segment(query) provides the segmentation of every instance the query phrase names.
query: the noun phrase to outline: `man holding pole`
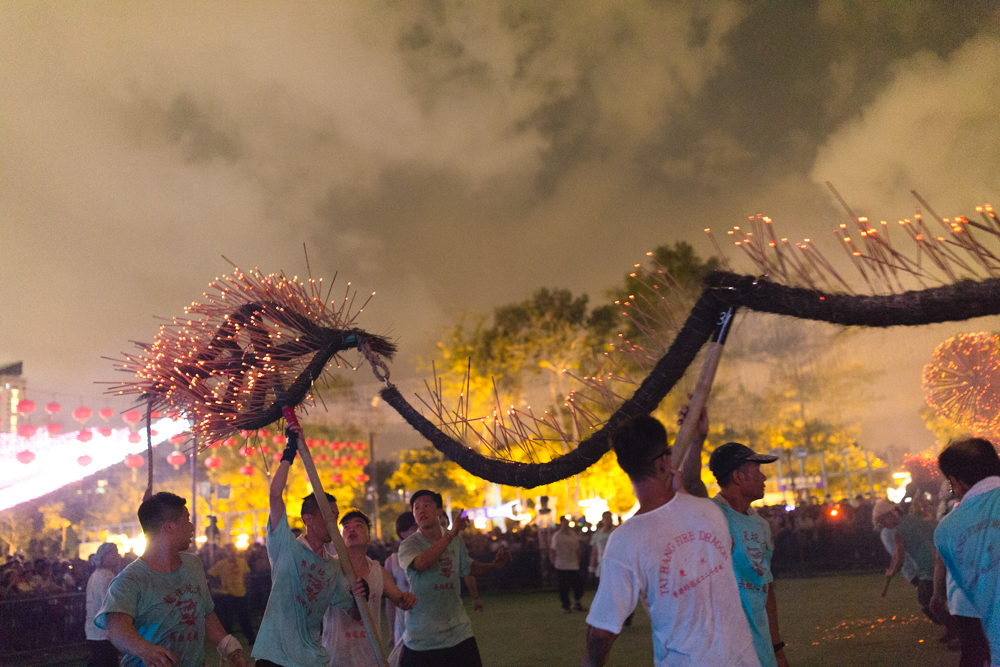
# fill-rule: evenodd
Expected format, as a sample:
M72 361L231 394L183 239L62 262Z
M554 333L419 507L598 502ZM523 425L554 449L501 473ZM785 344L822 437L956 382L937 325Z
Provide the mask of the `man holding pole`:
M290 467L296 455L299 433L289 427L286 431L287 445L270 484L267 549L272 571L272 587L252 655L258 667L320 667L329 664L330 659L320 640L324 614L330 605L358 614L352 595L357 594L367 598L367 586L361 581L350 584L338 561L327 554L326 545L331 539L315 494L308 495L302 502L301 516L307 532L296 540L289 527L282 493L286 484ZM325 494L335 515L337 510L335 497Z
M403 650L399 667L481 667L482 663L469 618L461 601L461 578L471 574L476 576L500 569L510 560L509 553L502 548L491 565L471 560L459 534L469 523L469 519L459 514L450 530L443 531L438 517L443 505L441 495L429 490L418 490L411 498L411 507L419 530L401 542L398 554L400 566L407 572L412 593L421 601L406 614Z
M760 667L747 619L742 609L732 562L733 541L720 507L710 500L693 496L685 489L674 490L673 478L677 472L671 464L671 451L663 425L651 416L638 416L623 422L611 437L620 467L628 474L640 506L637 514L622 524L609 536L602 563L600 584L587 619L588 626L583 666L600 667L608 663L611 647L642 595L649 609L653 627L654 662L657 667L720 665L728 667ZM698 434L703 440L707 430Z

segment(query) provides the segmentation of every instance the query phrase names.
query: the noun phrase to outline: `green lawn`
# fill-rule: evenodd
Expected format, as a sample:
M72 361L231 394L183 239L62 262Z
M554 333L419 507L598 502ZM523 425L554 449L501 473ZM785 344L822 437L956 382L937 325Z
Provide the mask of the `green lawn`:
M897 577L885 600L878 597L884 578L878 574L779 580L776 589L782 634L788 645L786 652L792 667L879 667L902 666L943 667L957 665L958 657L937 641L944 631L924 618L917 603L915 589ZM563 614L554 592L485 596L486 610L470 615L486 667L570 667L578 665L584 644L586 613ZM639 610L631 627L625 629L612 650L610 666L652 666L651 630L648 617ZM45 662L32 661L32 665L83 665L77 656L63 655ZM218 665L217 655L213 647L206 650L207 665ZM588 605L593 593L586 594L584 603Z
M915 589L897 577L884 601L879 595L884 578L880 575L848 575L806 579L779 580L776 590L781 628L790 664L795 667L824 666L865 667L921 665L927 667L954 666L959 658L937 641L944 631L925 619L917 603ZM585 634L585 614L562 614L555 591L549 594L529 594L487 598L485 612L473 616L474 630L487 667L548 666L554 667L579 665ZM651 627L648 617L639 610L630 629L626 627L613 648L609 665L623 667L652 665ZM593 595L585 596L585 605Z

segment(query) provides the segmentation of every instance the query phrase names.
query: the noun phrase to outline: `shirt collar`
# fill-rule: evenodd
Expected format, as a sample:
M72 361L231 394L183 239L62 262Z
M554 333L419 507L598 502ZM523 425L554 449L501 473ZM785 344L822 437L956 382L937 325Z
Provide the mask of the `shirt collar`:
M972 486L964 495L962 499L963 501L990 491L1000 487L1000 476L991 476L981 480Z
M720 504L730 509L733 509L727 499L720 492L715 495L714 500ZM756 511L752 506L748 506L747 510L743 513L748 516L752 516L756 515Z
M296 538L298 542L305 546L309 551L314 553L306 538L305 534L303 533ZM324 550L320 557L325 558L329 558L330 554L326 551L325 547Z

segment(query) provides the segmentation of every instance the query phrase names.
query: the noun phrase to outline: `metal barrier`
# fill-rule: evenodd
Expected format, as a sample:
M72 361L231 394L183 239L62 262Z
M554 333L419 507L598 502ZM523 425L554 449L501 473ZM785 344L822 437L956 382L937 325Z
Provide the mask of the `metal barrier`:
M74 592L34 598L17 598L0 601L0 655L9 658L38 651L81 646L85 644L84 626L86 615L86 592Z

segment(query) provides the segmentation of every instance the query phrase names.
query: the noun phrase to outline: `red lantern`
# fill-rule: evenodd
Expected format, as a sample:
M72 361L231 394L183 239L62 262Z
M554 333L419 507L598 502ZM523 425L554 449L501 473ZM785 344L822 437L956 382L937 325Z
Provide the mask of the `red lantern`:
M61 411L61 405L56 402L49 402L45 407L46 412L51 416Z
M100 417L106 421L109 421L114 414L114 410L110 408L101 408L98 413Z
M242 452L245 457L249 457L253 456L256 452L255 448L251 446L246 446L242 451Z
M33 425L27 424L23 424L18 426L17 431L18 435L23 438L29 438L33 436L37 431L37 427Z
M124 421L129 424L134 428L135 424L139 422L143 415L139 411L133 410L124 412L123 417Z
M99 433L104 437L109 437L113 434L113 429L105 427L103 427L98 429Z
M368 464L368 459L363 457L359 457L356 461L356 462L358 466L363 467Z
M323 454L319 454L314 457L315 462L326 462L328 459L327 455Z
M90 441L93 437L92 432L88 429L83 429L78 433L77 438L80 442L86 442Z
M204 464L208 469L213 469L221 467L223 463L222 459L216 456L211 456L205 459Z
M344 454L342 458L340 459L345 463L350 463L352 460L353 456L350 454Z
M331 458L330 462L332 466L340 467L338 466L342 465L342 459L338 457L339 458Z
M359 442L355 443L355 450L360 452L365 450L367 448L367 444L363 442Z
M335 484L342 484L343 482L343 475L338 473L339 474L336 474L332 475L332 482Z
M51 423L46 426L49 436L54 436L60 433L62 428L60 424L55 423Z
M93 460L89 455L83 455L78 457L77 461L79 465L85 467L91 464Z
M343 448L343 443L342 443L338 441L335 441L330 443L330 448L334 450L339 450Z
M270 447L266 445L261 445L260 447L260 451L265 454L270 452L272 451Z
M170 454L166 458L167 462L173 466L176 471L181 466L186 460L186 456L179 451L175 450Z
M250 436L250 432L246 430L241 430L240 433L241 437L245 439L249 437Z
M82 424L86 422L93 414L91 409L86 407L81 407L74 410L72 414L73 418L78 421Z
M262 438L266 438L270 435L269 431L262 429L261 429L257 431L257 436Z
M20 452L16 456L17 460L21 463L26 465L31 463L35 458L35 454L29 450L25 450Z
M272 437L272 443L280 445L286 443L286 439L284 435L279 434Z
M34 411L36 407L36 405L33 401L29 400L20 400L16 406L17 412L24 414L28 414Z
M141 437L140 434L136 433L131 433L128 437L129 442L135 444L139 443L141 441Z
M237 443L236 439L232 437L230 437L224 441L224 443L227 447L231 447L236 445Z
M145 461L144 457L136 454L131 454L125 457L124 462L127 467L134 469L138 468L144 465Z
M170 444L178 445L182 444L187 441L188 437L187 433L180 433L182 434L177 434L170 437L169 440Z
M281 459L283 454L280 452L275 452L272 457L275 462L279 462Z
M254 466L250 465L244 465L239 468L239 472L244 475L249 477L255 474L256 470Z
M161 417L161 413L155 410L150 412L151 419L158 419Z
M366 474L362 473L362 474L357 475L356 480L363 483L368 481L370 477Z

